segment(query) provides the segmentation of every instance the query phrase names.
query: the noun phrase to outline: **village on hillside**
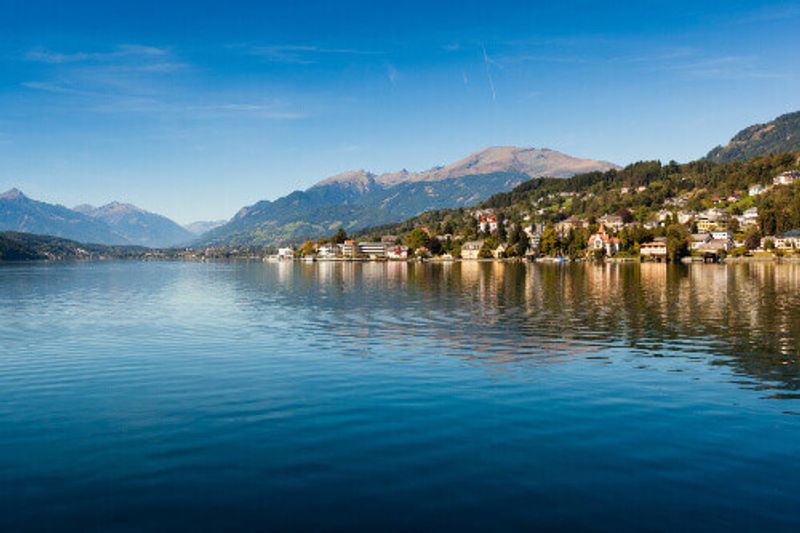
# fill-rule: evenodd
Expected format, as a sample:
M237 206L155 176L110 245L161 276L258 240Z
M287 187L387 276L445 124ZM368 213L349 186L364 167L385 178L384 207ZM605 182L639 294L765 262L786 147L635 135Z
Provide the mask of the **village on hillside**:
M715 198L713 206L701 211L687 209L688 197L671 197L649 220L637 220L628 209L598 217L569 216L557 222L545 222L546 205L555 195L549 195L537 200L518 222L505 217L497 209L479 207L468 211L474 235L455 230L444 223L440 227L420 226L403 235L383 234L367 240L350 239L342 229L331 238L306 242L300 247L281 247L268 260L296 259L301 260L529 260L546 261L587 260L716 262L733 258L750 258L763 259L800 257L800 227L772 235L761 235L758 207L734 208L753 204L754 198L775 188L800 186L800 171L788 171L775 175L770 185L757 184L724 198ZM634 188L622 187L617 192L621 196L641 194L647 187ZM581 193L563 192L556 196L578 200Z

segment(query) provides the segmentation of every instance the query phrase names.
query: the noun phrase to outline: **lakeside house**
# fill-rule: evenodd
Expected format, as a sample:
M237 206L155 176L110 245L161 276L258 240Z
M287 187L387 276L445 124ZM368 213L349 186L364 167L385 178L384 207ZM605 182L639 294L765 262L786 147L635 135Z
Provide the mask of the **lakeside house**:
M724 239L712 239L701 246L696 250L698 252L708 259L718 260L724 251L726 254L732 247L732 242Z
M749 187L748 192L749 196L757 196L767 191L768 187L764 185L760 184L754 184Z
M591 235L588 240L588 245L590 250L597 251L603 250L606 255L610 256L620 251L621 247L621 240L608 234L606 231L605 226L601 224L597 233Z
M294 256L294 249L290 247L283 247L278 249L277 255L279 259L292 259Z
M343 253L342 249L342 245L338 244L331 243L327 243L318 247L317 254L319 258L327 259L334 258Z
M667 260L667 244L665 238L659 238L652 241L641 244L640 249L641 258L654 260L659 262Z
M386 252L386 256L390 259L398 260L407 259L409 256L409 247L402 245L396 245L388 248Z
M761 241L761 248L766 248L767 243L771 241L775 248L781 250L789 250L800 249L800 229L794 229L777 236L770 236L764 237Z
M479 254L481 249L483 248L484 243L483 239L478 241L470 241L466 242L462 245L461 252L461 259L478 259Z
M690 236L689 247L691 251L698 250L707 243L713 239L710 233L695 233Z
M381 258L386 257L388 245L383 242L358 242L356 246L357 252L360 255L367 256L371 258Z
M496 259L503 258L505 255L507 248L508 248L506 244L502 243L493 251L493 255Z
M541 239L541 234L537 233L532 234L534 235L529 236L529 242L528 251L538 251L540 245Z

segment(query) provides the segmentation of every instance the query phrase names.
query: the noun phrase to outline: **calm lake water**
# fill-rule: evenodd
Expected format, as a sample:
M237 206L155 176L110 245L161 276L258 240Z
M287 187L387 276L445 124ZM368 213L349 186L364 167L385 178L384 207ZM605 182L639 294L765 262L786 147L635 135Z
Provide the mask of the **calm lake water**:
M0 266L0 531L69 529L122 530L161 529L221 530L235 528L331 530L454 529L506 530L516 528L612 530L800 530L800 265L755 264L734 266L426 264L162 263L112 262Z

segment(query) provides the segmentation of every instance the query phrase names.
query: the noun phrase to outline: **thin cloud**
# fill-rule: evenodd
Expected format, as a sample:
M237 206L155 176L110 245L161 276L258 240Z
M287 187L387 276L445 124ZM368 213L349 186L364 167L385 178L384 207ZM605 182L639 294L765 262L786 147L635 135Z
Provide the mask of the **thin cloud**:
M20 85L29 89L46 92L59 94L88 95L90 93L66 86L50 82L45 82L31 81L29 82L24 82Z
M487 53L485 46L482 46L482 51L485 69L489 86L491 91L492 99L494 101L496 101L496 92L494 82L492 76L491 77L490 64L492 63Z
M759 66L759 58L755 55L728 55L730 56L713 57L687 62L679 62L665 66L662 68L698 78L722 80L745 79L774 79L784 77L784 74L762 70Z
M279 63L300 64L305 65L317 63L326 56L364 56L381 55L383 52L368 50L364 50L348 48L330 48L311 45L270 45L268 46L252 46L246 47L249 54L260 57L269 61Z
M392 65L387 66L387 78L393 87L395 87L399 76L399 71Z
M38 47L28 51L25 56L27 60L35 62L54 64L76 63L93 61L94 62L100 62L116 60L122 58L147 57L162 57L166 56L170 53L165 49L150 46L136 45L120 45L116 49L106 52L74 52L68 53L55 51L42 47Z
M795 19L800 17L800 6L794 5L775 5L768 6L754 10L732 21L733 24L746 24L770 22Z
M222 114L245 115L253 118L257 118L275 120L296 120L309 117L307 112L287 109L276 103L269 104L253 103L239 103L232 103L214 104L196 107L190 107L189 110L193 112L197 110L211 112L218 112Z

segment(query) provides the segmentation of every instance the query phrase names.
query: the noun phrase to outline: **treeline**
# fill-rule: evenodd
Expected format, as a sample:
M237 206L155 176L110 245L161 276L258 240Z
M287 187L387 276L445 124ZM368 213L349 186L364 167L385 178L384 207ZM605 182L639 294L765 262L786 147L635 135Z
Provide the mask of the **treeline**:
M17 232L0 232L0 261L21 261L51 259L64 259L99 256L111 258L143 258L148 249L136 246L115 246L81 243L74 241L46 235L39 235Z
M759 227L762 235L777 235L793 229L800 229L800 185L791 187L776 187L761 195L758 202L759 214Z

